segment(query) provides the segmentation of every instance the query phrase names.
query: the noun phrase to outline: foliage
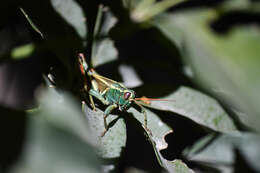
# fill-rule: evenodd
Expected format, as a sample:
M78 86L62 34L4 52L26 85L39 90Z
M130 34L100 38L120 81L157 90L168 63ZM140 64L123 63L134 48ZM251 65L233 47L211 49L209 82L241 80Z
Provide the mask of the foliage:
M40 1L25 0L1 3L0 48L0 108L2 127L3 153L1 157L1 171L14 173L51 172L164 172L179 173L202 172L260 172L259 162L260 157L259 144L260 119L259 94L260 82L258 78L260 61L259 3L253 0L221 1L164 0L160 1L150 0L93 1L75 0L60 0ZM102 75L122 83L135 91L139 97L167 99L143 104L147 113L148 129L144 128L144 116L136 105L125 112L115 110L108 117L109 129L105 136L101 137L104 127L103 117L106 106L96 100L97 111L92 110L83 87L83 82L78 65L77 56L81 51L86 55L88 63Z

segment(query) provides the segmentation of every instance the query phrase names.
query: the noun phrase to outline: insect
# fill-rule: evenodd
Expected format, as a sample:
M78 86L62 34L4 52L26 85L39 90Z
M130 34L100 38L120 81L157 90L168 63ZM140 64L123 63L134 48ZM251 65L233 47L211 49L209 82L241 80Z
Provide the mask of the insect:
M78 53L78 59L80 70L83 76L84 84L84 91L88 91L90 103L93 109L96 110L93 98L94 97L102 102L103 104L108 106L104 112L104 122L105 130L101 136L104 136L108 129L108 127L106 119L111 112L115 109L119 109L121 111L125 111L129 109L132 104L135 104L139 106L144 116L144 127L146 131L151 132L147 127L147 116L146 112L144 108L139 101L143 101L145 104L149 104L149 100L162 100L160 99L151 99L144 97L136 98L136 94L134 90L129 89L120 83L100 75L92 68L89 68L88 64L87 64L83 53ZM88 87L88 81L91 84Z

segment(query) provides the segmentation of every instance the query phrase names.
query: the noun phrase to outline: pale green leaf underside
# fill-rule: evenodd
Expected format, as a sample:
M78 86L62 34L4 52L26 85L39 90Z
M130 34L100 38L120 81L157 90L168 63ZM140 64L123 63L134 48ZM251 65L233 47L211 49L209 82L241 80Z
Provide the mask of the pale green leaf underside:
M176 91L168 96L161 99L167 99L171 101L153 101L149 107L161 110L174 112L186 117L194 121L199 124L207 127L216 131L227 133L234 133L238 131L233 121L229 116L223 109L216 100L208 96L193 89L186 87L181 87Z
M219 97L227 102L239 112L243 113L237 115L243 123L249 126L259 130L260 120L258 116L260 112L259 105L260 96L258 91L259 91L260 82L258 74L260 73L259 67L260 63L259 55L260 53L260 35L259 28L253 24L245 26L237 26L230 29L230 31L222 35L215 32L211 29L210 24L212 22L218 17L217 11L211 10L192 10L171 14L165 14L157 17L152 23L163 32L172 42L176 44L180 51L185 62L193 72L192 79L198 84L205 89ZM248 116L240 118L240 117L244 112Z
M116 115L110 114L107 118L107 122L110 127L109 129L103 137L101 137L102 133L105 131L104 122L104 112L98 109L94 111L85 105L85 115L88 121L93 138L93 139L97 145L98 154L103 158L115 158L120 157L123 147L125 147L126 141L126 126L124 120L119 116L121 115Z
M260 170L259 162L260 156L259 152L260 138L258 134L250 133L240 133L240 135L228 135L228 134L217 136L210 135L205 137L200 140L190 148L185 150L184 155L190 160L194 161L201 162L211 165L220 169L223 169L224 166L226 170L230 169L232 173L233 168L232 165L236 162L236 158L235 147L246 159L248 164L253 168L258 171ZM210 142L206 142L208 138L212 138ZM215 137L214 139L211 137ZM200 145L203 144L205 145Z
M99 173L100 169L99 167L100 163L92 147L71 133L69 133L54 126L48 122L41 116L37 116L35 117L29 117L28 125L29 123L26 139L21 157L19 157L18 163L11 169L10 173L44 173L48 172L63 173L67 172L80 173L90 172L93 173Z
M154 149L155 154L160 165L165 168L168 172L173 173L193 173L193 171L187 167L187 165L183 163L183 162L179 160L169 161L164 158L160 153L160 150L165 149L166 149L168 145L165 140L165 136L172 132L173 130L166 124L155 114L146 108L145 110L147 113L147 125L149 130L148 131L144 128L145 131L148 138ZM142 125L144 127L144 115L133 108L129 109L129 110L133 115Z
M76 31L82 39L85 39L87 34L86 19L84 15L84 11L83 10L76 1L72 0L51 0L51 2L54 8L65 20L67 22L72 26L73 26Z

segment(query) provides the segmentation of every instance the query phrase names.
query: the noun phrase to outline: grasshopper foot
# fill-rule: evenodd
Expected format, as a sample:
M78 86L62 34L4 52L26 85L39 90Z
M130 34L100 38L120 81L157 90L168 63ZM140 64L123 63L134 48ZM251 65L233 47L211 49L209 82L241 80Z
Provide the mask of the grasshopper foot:
M92 110L95 112L97 112L97 110L95 106L93 107L92 105Z
M101 137L105 137L104 136L108 130L106 128L103 133L102 132Z
M151 131L147 126L143 126L145 131L146 131L148 135L152 137L153 135Z

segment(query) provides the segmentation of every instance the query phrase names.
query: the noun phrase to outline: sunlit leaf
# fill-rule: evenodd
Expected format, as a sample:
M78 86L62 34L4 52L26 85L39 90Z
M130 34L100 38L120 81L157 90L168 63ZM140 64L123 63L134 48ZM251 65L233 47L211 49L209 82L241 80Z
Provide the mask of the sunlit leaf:
M211 135L205 137L200 140L190 148L186 149L184 153L187 159L200 163L200 162L209 166L215 167L219 169L224 169L227 171L232 172L233 168L232 164L235 164L235 159L236 155L235 150L236 149L244 156L248 164L256 170L259 171L260 169L258 162L260 157L260 153L259 149L260 139L259 135L251 133L242 133L236 136L232 135L233 136L227 135L221 135L217 136Z
M74 27L74 28L82 39L85 39L87 34L86 22L86 18L83 10L75 0L51 0L51 2L54 8L66 21L68 23Z
M229 164L233 164L235 156L234 156L232 143L230 143L234 140L231 136L226 136L216 137L216 135L210 135L205 137L200 140L190 148L185 151L184 154L188 159L193 161L197 161L214 164L218 163Z
M153 0L143 0L138 3L137 3L135 8L131 11L131 18L136 22L144 22L165 11L169 8L185 0L166 0L158 2L157 2Z
M135 118L140 122L144 129L148 138L154 149L155 154L160 165L165 168L168 172L173 173L192 173L193 171L186 166L183 162L179 160L169 161L163 157L160 153L160 150L165 149L169 146L165 140L165 136L172 132L172 129L166 124L162 121L160 119L157 115L150 111L151 110L145 109L147 113L147 127L148 129L145 128L144 123L144 114L141 113L132 108L128 111L132 113L133 113L134 118Z
M165 140L164 137L168 134L172 132L172 129L166 124L155 114L149 110L147 109L145 109L147 113L147 126L150 131L147 131L147 135L148 133L149 135L151 131L150 140L151 138L155 144L155 147L159 150L161 150L167 148L168 145ZM134 118L136 118L141 124L144 128L144 114L140 112L133 108L130 108L128 112L134 113L133 114Z
M171 162L172 166L172 171L169 172L178 173L194 173L194 171L187 167L187 165L180 160L175 160Z
M260 98L258 90L260 85L260 81L258 75L260 72L259 66L260 62L259 56L260 46L260 35L259 28L253 25L245 27L238 27L234 28L229 32L224 35L220 35L211 31L209 23L218 17L216 11L210 10L194 10L183 13L181 13L162 15L154 20L154 25L160 29L166 36L178 46L186 64L192 69L193 73L192 79L198 84L208 91L225 100L231 106L238 111L247 114L247 121L244 121L247 125L256 129L259 130L260 118L259 119L260 110L258 105Z
M115 47L114 48L114 43L111 39L107 37L110 30L116 23L117 22L117 18L113 15L109 8L107 7L100 6L98 10L98 13L95 26L94 37L92 47L92 52L91 56L92 64L95 67L117 59L118 53Z
M114 42L110 39L103 39L99 41L97 41L93 44L95 44L96 53L92 59L92 63L95 67L106 63L117 59L118 53L115 47L114 46Z
M97 145L98 150L98 154L103 158L110 158L108 159L120 157L123 147L125 147L126 141L126 128L124 120L119 116L121 115L115 115L111 114L107 117L107 121L109 128L108 130L103 137L102 137L104 130L105 132L104 121L104 112L98 109L94 111L90 108L86 106L84 106L84 112L90 126L91 133L93 134L93 139Z
M151 105L147 105L150 107L161 110L174 112L186 117L198 123L199 124L220 132L227 133L236 133L237 131L236 127L233 121L229 116L223 109L216 100L204 94L190 88L184 87L178 88L178 90L166 97L162 98L167 101L151 101Z

